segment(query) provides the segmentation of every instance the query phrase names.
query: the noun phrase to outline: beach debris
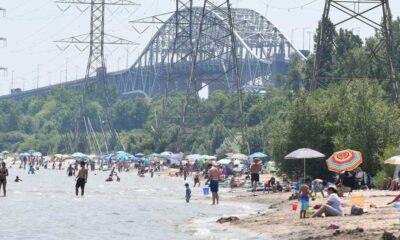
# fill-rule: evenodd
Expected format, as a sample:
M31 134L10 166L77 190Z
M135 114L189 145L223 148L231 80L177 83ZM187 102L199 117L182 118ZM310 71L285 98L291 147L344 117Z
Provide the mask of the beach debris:
M385 230L382 236L382 240L394 240L399 239L395 237L394 234L386 231Z
M222 217L215 222L222 224L228 222L235 222L239 220L239 218L235 216L232 216L228 217Z
M364 209L357 205L353 205L351 209L351 215L354 216L358 216L363 214L364 213Z
M341 227L339 226L334 224L330 224L327 228L329 230L339 229Z

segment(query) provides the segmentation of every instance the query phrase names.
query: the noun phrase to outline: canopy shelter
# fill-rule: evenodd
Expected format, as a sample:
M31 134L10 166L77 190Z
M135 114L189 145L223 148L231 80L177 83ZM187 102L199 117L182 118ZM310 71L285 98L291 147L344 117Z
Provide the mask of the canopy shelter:
M306 178L306 160L309 159L315 159L324 158L325 156L325 155L315 150L307 148L302 148L294 151L285 156L285 159L288 160L303 160L304 170L304 178Z

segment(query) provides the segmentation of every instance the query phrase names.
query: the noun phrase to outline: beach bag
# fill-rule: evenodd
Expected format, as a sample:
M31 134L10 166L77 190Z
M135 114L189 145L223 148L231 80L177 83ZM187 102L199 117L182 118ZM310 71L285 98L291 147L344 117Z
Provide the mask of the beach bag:
M361 209L361 207L357 205L353 205L351 209L351 215L354 216L358 216L363 214L364 212L362 207Z

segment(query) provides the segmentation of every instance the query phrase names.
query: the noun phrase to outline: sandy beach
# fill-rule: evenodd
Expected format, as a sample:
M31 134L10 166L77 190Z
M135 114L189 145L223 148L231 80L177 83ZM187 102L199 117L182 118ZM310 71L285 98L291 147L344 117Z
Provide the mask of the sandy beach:
M232 222L228 222L221 224L226 228L238 228L255 233L261 237L269 237L273 239L373 239L392 239L390 238L382 238L384 232L387 232L386 237L392 234L397 238L400 234L400 228L399 221L400 211L387 204L397 195L397 192L385 191L363 191L353 192L352 196L363 196L365 200L365 206L364 208L367 212L360 216L350 216L351 202L351 196L347 195L343 198L345 216L341 217L309 218L300 220L299 211L292 211L291 204L297 201L289 200L291 193L266 193L258 192L254 197L252 193L244 192L241 188L230 192L223 196L225 201L250 202L264 204L267 209ZM322 204L327 201L319 193L319 198L309 203L311 207L317 204ZM328 230L327 227L332 224L339 226L337 230Z

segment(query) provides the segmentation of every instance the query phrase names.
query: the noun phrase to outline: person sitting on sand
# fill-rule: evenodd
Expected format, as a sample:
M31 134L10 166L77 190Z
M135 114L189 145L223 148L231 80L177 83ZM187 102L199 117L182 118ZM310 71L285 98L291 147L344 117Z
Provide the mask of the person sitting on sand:
M16 182L22 182L22 180L18 177L20 176L16 176L15 180L13 181Z
M265 182L264 187L264 191L268 191L268 193L271 191L275 193L276 191L276 186L275 179L276 178L272 177L271 178L269 181Z
M321 217L324 213L326 217L331 216L342 216L343 212L341 204L342 204L341 200L337 194L338 192L335 186L331 186L327 188L328 195L327 204L320 207L319 210L311 217Z

